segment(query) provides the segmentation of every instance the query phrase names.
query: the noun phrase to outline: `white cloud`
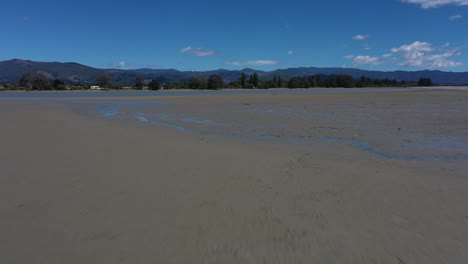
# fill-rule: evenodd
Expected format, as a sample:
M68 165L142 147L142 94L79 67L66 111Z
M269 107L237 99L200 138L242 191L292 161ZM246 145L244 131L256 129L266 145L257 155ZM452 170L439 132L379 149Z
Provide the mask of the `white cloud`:
M216 52L212 50L206 50L201 48L197 48L195 49L190 46L189 46L180 50L179 53L190 53L195 55L199 57L201 57L212 56L216 54Z
M210 50L206 50L199 48L194 50L193 49L192 53L199 57L212 56L216 54L215 51Z
M375 66L381 64L382 64L381 60L379 57L363 56L357 56L353 58L353 61L354 65L368 65Z
M188 52L192 50L192 48L193 47L189 46L187 47L186 47L180 50L179 53L184 53Z
M416 4L420 5L421 7L425 9L432 8L437 8L446 5L452 5L463 6L468 5L468 0L403 0L401 1L405 3Z
M117 63L111 65L111 67L116 68L124 68L132 66L131 64L125 61L121 61Z
M449 49L449 42L439 47L433 47L431 43L425 42L417 41L411 44L403 45L400 47L391 49L391 53L384 54L380 56L375 56L361 55L357 56L353 55L346 55L344 58L352 61L355 66L367 65L374 66L391 63L397 63L402 66L409 67L413 67L431 69L447 68L460 66L464 64L455 60L452 58L461 55L458 49Z
M279 62L274 60L249 60L251 61L242 62L238 61L228 62L227 64L234 66L268 66L275 65L279 64Z
M363 46L364 50L372 50L372 47L368 44L364 44Z
M294 55L294 51L292 50L290 50L286 53L291 56Z
M404 45L398 48L394 48L390 50L395 53L401 52L408 53L409 53L414 56L416 56L423 52L428 52L433 51L433 50L430 43L417 41L409 45Z
M398 48L391 49L392 52L396 54L400 54L403 60L400 65L408 67L431 68L429 69L443 68L454 67L462 65L463 63L452 60L451 57L459 55L459 53L456 49L452 50L440 50L439 48L439 53L432 53L438 51L433 48L431 43L417 41L413 43L408 45L404 45ZM442 48L445 49L446 45Z
M454 15L449 18L449 20L453 21L456 20L463 18L463 16L459 14L455 15Z
M364 40L370 37L368 36L370 35L357 35L353 36L353 39L358 40Z
M353 55L348 55L344 56L344 58L349 60L353 60L353 64L356 66L365 65L375 66L387 63L390 61L388 59L394 55L392 54L383 54L382 56L378 57L371 56L365 55L361 55L357 56Z

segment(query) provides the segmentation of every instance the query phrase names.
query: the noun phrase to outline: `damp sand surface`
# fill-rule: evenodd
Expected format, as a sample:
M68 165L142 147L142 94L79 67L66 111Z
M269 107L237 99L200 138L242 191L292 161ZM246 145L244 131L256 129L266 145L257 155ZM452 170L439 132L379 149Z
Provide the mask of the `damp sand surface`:
M468 92L461 89L431 89L370 90L293 94L282 93L155 96L16 97L0 99L1 137L0 142L0 255L4 263L467 263L468 256Z

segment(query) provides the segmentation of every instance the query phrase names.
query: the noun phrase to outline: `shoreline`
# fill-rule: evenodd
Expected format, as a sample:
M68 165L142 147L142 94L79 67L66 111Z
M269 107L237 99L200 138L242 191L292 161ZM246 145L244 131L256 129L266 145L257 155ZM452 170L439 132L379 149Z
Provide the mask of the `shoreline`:
M322 87L300 88L289 88L285 87L279 88L257 89L239 88L208 89L167 89L151 90L147 89L143 90L135 89L116 89L98 90L82 89L60 90L24 90L20 89L12 90L2 90L1 92L5 93L26 92L41 92L45 93L66 92L94 92L98 93L113 92L152 92L171 91L175 92L182 91L244 91L273 90L271 91L293 90L303 90L326 89L353 89L357 90L362 89L390 89L388 88L397 89L468 89L468 85L442 85L440 86L420 86L398 87L394 87L390 86L386 87L354 87L350 88L340 87Z
M456 90L461 91L468 90L468 87L459 88L445 87L432 88L432 87L403 88L399 87L380 87L376 88L303 88L293 89L286 88L264 89L232 89L210 90L192 90L188 89L172 90L159 90L155 91L147 90L128 90L90 91L24 91L8 91L0 93L0 99L42 98L47 98L49 95L54 98L93 97L97 98L128 97L167 97L190 96L207 96L214 95L218 96L253 95L297 95L318 94L365 93L374 92L378 93L395 92L414 92L428 90Z

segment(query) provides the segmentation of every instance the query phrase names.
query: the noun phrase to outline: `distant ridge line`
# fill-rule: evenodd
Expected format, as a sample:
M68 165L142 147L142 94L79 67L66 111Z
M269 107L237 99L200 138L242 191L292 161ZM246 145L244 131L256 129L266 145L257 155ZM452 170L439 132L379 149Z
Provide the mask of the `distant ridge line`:
M184 82L193 77L207 77L213 74L218 74L227 82L237 80L241 73L251 74L257 73L262 80L269 80L278 75L284 79L288 79L295 76L303 77L317 74L324 75L349 74L355 78L359 78L363 75L373 79L387 79L401 81L416 81L420 78L431 78L434 84L459 85L464 85L468 84L468 72L454 72L435 70L405 71L401 70L391 71L373 71L354 68L324 67L299 67L295 68L279 69L271 71L265 71L248 68L240 70L231 70L223 69L204 71L181 71L174 69L155 69L145 68L128 70L113 68L104 69L91 67L75 62L42 62L18 59L11 59L13 60L0 61L0 81L7 82L16 82L24 73L29 72L34 73L39 72L43 73L52 78L57 79L71 83L90 84L95 82L98 77L105 75L111 77L114 84L130 84L134 83L136 77L140 76L146 79L155 79L162 83L169 82Z

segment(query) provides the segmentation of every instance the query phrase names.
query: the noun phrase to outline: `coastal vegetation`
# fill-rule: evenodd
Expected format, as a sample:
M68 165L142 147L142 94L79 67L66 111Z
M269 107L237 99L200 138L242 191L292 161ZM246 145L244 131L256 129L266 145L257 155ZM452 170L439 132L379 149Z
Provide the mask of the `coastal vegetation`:
M376 87L400 87L433 86L431 78L420 78L419 81L399 81L387 79L376 79L370 78L364 75L357 79L348 74L326 75L297 76L289 79L285 79L280 75L275 75L270 79L261 79L257 73L247 74L242 72L238 79L226 82L219 74L213 74L207 78L202 76L191 77L186 82L163 82L153 79L147 79L142 76L137 76L133 83L129 83L125 85L119 84L114 84L112 78L106 75L98 76L93 84L105 89L128 89L143 90L176 89L190 89L199 90L208 89L215 90L228 88L231 89L255 89L288 88L292 89L301 88L353 88ZM4 82L0 83L4 90L84 90L91 88L90 84L82 85L70 84L58 79L51 79L47 75L40 73L24 73L16 83L8 83Z

